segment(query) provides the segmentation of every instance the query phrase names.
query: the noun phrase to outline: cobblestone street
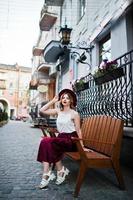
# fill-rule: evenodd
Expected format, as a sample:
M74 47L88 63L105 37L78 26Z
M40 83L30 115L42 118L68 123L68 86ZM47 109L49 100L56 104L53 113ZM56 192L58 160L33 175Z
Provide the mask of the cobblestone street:
M74 190L77 172L78 172L78 164L73 162L68 158L64 158L64 165L70 169L70 174L68 178L64 184L60 186L56 186L54 182L50 182L49 186L47 190L43 190L37 189L41 179L42 167L40 163L36 161L37 153L42 133L38 128L31 128L29 122L14 121L10 121L8 124L0 128L0 200L18 200L22 199L27 200L42 200L40 199L47 200L47 199L54 200L70 200L74 199L72 194ZM132 150L133 140L129 140L125 137L123 145L121 162L122 164L122 170L126 186L126 190L124 191L119 190L114 174L112 170L96 170L92 169L88 170L86 178L82 186L80 191L80 195L78 199L83 200L131 200L133 197L133 165L130 164L132 156L130 151ZM129 149L125 152L127 142ZM126 160L125 157L129 157Z

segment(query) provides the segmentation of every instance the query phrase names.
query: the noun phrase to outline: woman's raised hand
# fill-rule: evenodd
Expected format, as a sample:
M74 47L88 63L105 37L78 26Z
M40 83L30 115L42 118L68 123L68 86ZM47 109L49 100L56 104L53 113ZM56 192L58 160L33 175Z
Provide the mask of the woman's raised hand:
M57 101L59 101L59 98L57 94L52 100L55 104Z

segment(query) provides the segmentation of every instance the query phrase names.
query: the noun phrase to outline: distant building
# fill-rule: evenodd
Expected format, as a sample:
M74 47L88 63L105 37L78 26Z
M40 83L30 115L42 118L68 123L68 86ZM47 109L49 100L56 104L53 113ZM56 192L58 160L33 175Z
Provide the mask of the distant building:
M8 112L8 115L11 119L15 117L21 116L25 116L28 114L29 110L29 84L31 76L31 68L24 67L17 64L13 65L0 64L0 108Z

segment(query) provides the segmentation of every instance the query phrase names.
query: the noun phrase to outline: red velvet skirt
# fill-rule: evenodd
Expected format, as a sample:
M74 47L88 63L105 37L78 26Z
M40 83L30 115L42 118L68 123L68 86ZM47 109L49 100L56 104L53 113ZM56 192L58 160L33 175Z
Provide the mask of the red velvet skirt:
M75 132L69 133L59 133L58 137L53 138L47 137L45 137L41 140L38 152L37 161L42 162L55 163L61 160L62 159L65 152L72 152L77 151L76 145L71 138L72 137L77 137L77 135L76 130Z

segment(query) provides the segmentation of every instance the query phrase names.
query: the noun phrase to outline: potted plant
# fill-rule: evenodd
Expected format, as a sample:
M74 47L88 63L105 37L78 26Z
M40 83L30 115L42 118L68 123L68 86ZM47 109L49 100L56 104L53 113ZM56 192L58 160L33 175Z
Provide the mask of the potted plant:
M86 89L84 88L85 84L84 80L85 79L81 78L79 79L78 79L75 81L74 82L72 85L73 90L76 92Z
M124 75L123 68L119 67L118 68L118 64L116 60L115 60L108 62L107 60L103 60L103 61L100 66L99 66L97 70L95 70L93 76L96 84L99 85L106 82L114 80L118 78L119 78Z
M3 111L5 112L0 112L0 127L7 123L8 121L8 116L7 112Z

